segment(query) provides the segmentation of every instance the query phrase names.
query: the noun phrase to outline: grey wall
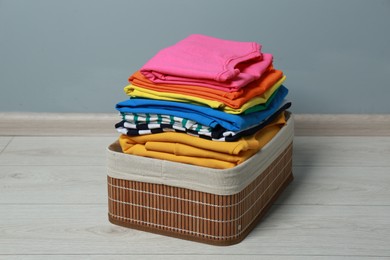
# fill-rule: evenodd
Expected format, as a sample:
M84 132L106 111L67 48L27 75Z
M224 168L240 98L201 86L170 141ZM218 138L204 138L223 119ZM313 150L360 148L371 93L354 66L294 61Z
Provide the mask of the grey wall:
M279 0L275 1L243 0L145 0L141 1L97 0L68 0L64 1L46 0L0 0L0 111L67 112L114 112L115 103L127 98L122 91L129 75L140 67L159 50L174 43L192 33L199 33L222 38L241 41L257 41L263 45L263 51L273 53L275 66L284 71L287 76L286 86L290 89L290 99L294 102L292 110L297 113L390 113L390 85L388 79L390 75L390 12L390 1L382 0L363 1L359 0Z

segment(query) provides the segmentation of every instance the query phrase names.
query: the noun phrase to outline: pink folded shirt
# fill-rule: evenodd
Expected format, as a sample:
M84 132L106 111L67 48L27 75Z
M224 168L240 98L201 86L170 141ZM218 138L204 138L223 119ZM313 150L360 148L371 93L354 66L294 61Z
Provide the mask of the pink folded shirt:
M141 73L151 81L157 83L165 83L203 86L231 92L239 90L240 88L261 77L261 76L272 63L272 54L261 53L261 45L254 42L240 42L220 39L203 35L194 34L171 46L160 51L141 68Z

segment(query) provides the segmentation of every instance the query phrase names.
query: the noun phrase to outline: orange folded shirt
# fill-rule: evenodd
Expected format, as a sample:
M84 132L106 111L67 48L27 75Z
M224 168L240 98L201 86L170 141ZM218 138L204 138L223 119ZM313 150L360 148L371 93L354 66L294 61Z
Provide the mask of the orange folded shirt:
M283 77L283 72L279 70L274 69L272 65L267 70L267 72L259 79L252 82L238 91L234 92L227 92L210 88L199 86L193 86L169 84L157 84L152 82L140 73L140 71L135 72L129 79L131 83L137 86L153 90L181 94L212 100L216 100L222 102L228 106L234 108L239 108L251 99L262 94L271 87L279 80Z

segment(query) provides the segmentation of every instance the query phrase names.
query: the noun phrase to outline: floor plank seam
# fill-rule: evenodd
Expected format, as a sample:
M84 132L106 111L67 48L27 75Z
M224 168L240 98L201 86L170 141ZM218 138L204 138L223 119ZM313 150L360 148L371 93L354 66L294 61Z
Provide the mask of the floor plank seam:
M111 137L116 138L115 133L116 135L115 131L113 134L108 134L110 133L104 134L82 134L76 133L72 135L61 135L51 134L33 135L11 135L4 134L0 135L0 137L43 137L41 138L48 137ZM119 132L118 134L117 138L119 136Z
M0 150L0 156L3 152L3 151L7 148L14 138L16 136L12 136L5 146Z
M91 165L85 164L2 164L0 167L54 167L106 167L105 163L101 165L95 164L89 164ZM357 165L353 166L341 165L293 165L293 167L297 167L318 168L390 168L390 165Z
M76 167L104 167L107 165L101 165L93 164L89 165L83 164L84 165L70 164L67 165L63 164L41 164L43 165L37 164L2 164L0 167L38 167ZM102 177L106 178L106 175Z
M285 256L308 257L359 257L386 258L390 257L390 255L362 255L340 254L254 254L248 253L234 254L228 253L222 254L218 253L212 254L214 253L207 253L203 254L199 253L195 254L155 254L151 253L145 254L138 253L134 254L108 254L110 253L104 254L93 254L89 253L81 254L38 254L40 253L32 254L4 254L0 253L0 256L228 256L243 256L241 255L250 256Z
M38 206L36 205L43 206L54 206L52 205L61 206L102 206L107 207L108 203L68 203L60 203L56 202L54 203L0 203L0 205L9 206Z
M305 203L301 204L295 203L297 204L291 203L274 203L273 206L301 206L306 207L304 206L317 207L390 207L390 205L384 204L386 205L376 204L378 205L356 204L315 204ZM100 206L107 207L107 203L62 203L57 202L53 203L0 203L0 205L9 206L35 206L39 205L40 206L54 206L52 205L59 206Z
M366 165L293 165L293 169L295 167L299 168L300 167L319 168L360 168L364 167L371 168L390 168L390 165L381 166L375 165L370 165L372 166Z
M317 168L390 168L390 165L353 165L355 166L347 165L308 165L304 164L306 165L293 165L293 167L300 167Z
M295 203L297 204L291 203L275 203L272 205L283 206L314 206L333 207L390 207L390 203L389 205L385 204L384 205L378 204L338 204L315 204L305 203L301 204Z

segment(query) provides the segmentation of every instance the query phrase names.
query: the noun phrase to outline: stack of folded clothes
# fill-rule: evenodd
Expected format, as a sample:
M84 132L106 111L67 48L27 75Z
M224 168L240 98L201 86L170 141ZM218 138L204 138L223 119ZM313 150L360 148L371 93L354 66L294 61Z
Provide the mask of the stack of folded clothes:
M286 78L281 71L273 68L273 55L261 52L261 46L254 42L240 42L220 39L196 34L188 37L172 46L162 50L153 57L138 71L129 78L130 84L123 90L131 98L115 105L123 120L114 126L122 135L118 138L123 153L220 169L231 168L243 162L256 153L276 135L286 122L285 112L292 104L285 100L288 90L282 85Z

